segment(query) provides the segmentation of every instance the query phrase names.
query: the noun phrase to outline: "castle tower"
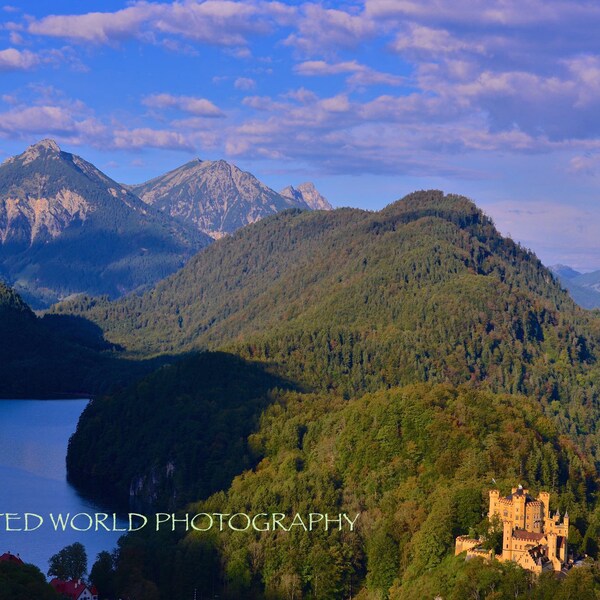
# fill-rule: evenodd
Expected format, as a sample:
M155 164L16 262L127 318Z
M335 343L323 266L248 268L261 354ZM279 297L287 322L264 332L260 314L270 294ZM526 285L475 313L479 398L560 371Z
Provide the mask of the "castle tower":
M488 518L490 522L495 514L499 513L498 506L499 494L499 490L495 489L491 489L493 490L489 490L489 505Z
M540 492L540 493L537 499L541 502L543 506L542 521L542 523L549 514L549 506L550 494L547 492Z
M537 499L532 497L527 490L520 485L512 489L512 493L505 497L500 495L499 490L489 490L489 509L488 516L491 521L495 517L500 518L503 524L502 541L502 554L496 558L502 561L512 560L527 570L537 573L550 566L556 572L561 571L567 562L569 518L567 512L562 519L559 510L553 516L549 511L550 493L541 491ZM493 558L493 552L486 550L482 547L484 540L471 539L466 536L459 536L456 540L456 554L466 551L467 557L482 556Z
M503 524L503 531L502 554L502 559L503 561L512 559L512 533L513 529L511 523L504 521Z
M526 511L525 507L527 498L527 490L524 490L520 484L517 488L513 488L512 492L513 508L513 528L526 529Z

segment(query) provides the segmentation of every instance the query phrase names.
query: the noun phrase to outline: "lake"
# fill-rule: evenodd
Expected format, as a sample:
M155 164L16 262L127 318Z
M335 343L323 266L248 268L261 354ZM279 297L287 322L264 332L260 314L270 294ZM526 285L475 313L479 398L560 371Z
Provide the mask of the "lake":
M65 462L68 440L75 430L79 417L87 404L88 400L0 400L0 554L8 551L19 555L26 562L35 564L46 574L48 567L48 558L66 546L77 541L86 546L89 572L99 551L113 549L121 533L103 530L98 532L56 531L48 515L102 512L100 508L78 494L76 490L67 483ZM12 520L7 524L5 515L12 512L23 516L25 512L39 514L44 518L44 523L35 531L7 531L8 526L13 529L23 528L23 520ZM32 528L40 521L32 518L29 523Z

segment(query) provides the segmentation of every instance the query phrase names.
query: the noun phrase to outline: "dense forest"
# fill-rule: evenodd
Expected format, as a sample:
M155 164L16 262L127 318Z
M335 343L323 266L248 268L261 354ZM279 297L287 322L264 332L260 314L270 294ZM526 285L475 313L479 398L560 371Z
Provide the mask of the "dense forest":
M122 539L114 560L112 580L125 595L140 589L151 590L150 598L190 598L195 590L228 598L435 598L554 598L594 598L600 576L594 567L575 569L564 582L547 575L538 581L517 566L475 564L451 557L455 535L467 532L487 532L487 492L494 479L505 493L517 481L552 492L552 510L568 510L573 524L570 533L572 549L597 558L600 512L596 507L596 470L592 462L580 453L545 414L533 398L474 390L471 386L419 384L366 394L350 401L330 395L280 391L260 419L260 426L247 442L259 464L233 480L229 488L185 509L189 512L307 513L317 508L319 512L359 514L357 532L342 531L200 532L173 535L165 531L130 535ZM570 595L572 589L588 590L579 596Z
M62 397L85 397L89 394L107 392L118 389L152 371L166 361L167 357L146 361L125 359L114 345L106 342L98 326L80 317L64 315L46 315L42 318L36 316L18 294L0 281L0 393L0 398Z
M230 598L533 598L597 598L599 575L594 564L571 571L563 581L546 575L537 580L513 565L467 563L451 556L455 534L486 532L486 492L496 481L504 493L518 483L552 492L553 507L571 514L571 550L597 559L600 514L597 502L599 364L600 320L597 313L580 310L534 254L498 234L492 222L465 198L422 191L376 213L347 209L324 213L285 212L248 227L204 250L179 272L145 294L111 302L103 298L81 297L55 307L52 315L90 320L131 359L198 352L118 393L95 399L83 416L68 455L73 479L94 478L122 498L133 490L133 499L161 508L196 498L189 510L209 512L360 512L358 532L225 533L181 536L161 534L126 536L110 562L108 580L122 593L150 598L186 598L195 590Z
M128 502L140 508L155 506L173 509L227 487L235 475L254 465L247 438L257 427L261 413L272 403L273 390L290 388L291 384L265 371L261 366L225 353L204 353L191 356L172 366L161 369L137 384L112 396L99 398L88 405L82 416L77 433L70 441L67 464L70 481L96 495L102 495L126 506Z
M44 576L36 566L28 564L16 564L8 561L0 563L0 600L60 600L60 597L47 582Z
M567 432L578 438L588 453L595 453L599 373L596 358L600 327L600 317L577 307L535 255L499 235L492 222L467 199L435 192L415 193L377 213L346 209L329 212L288 211L259 222L213 244L190 261L186 267L145 294L112 301L82 297L55 307L54 314L80 316L95 322L109 341L122 347L134 358L204 349L226 351L260 363L309 390L336 392L348 398L379 389L419 381L479 384L494 391L535 395Z
M189 597L194 589L226 598L480 598L594 598L600 584L595 563L572 571L564 581L545 576L537 580L512 565L468 563L452 556L453 540L460 533L491 534L486 519L486 492L495 480L504 492L517 483L551 491L554 508L571 514L570 544L574 553L597 559L600 528L597 469L600 318L577 307L533 254L497 233L492 222L467 199L430 192L414 194L378 213L346 209L326 213L290 211L270 217L213 244L153 290L112 302L105 298L76 297L38 318L8 286L0 287L0 333L5 341L0 363L2 394L111 391L94 399L84 413L68 450L70 480L89 492L143 508L209 512L360 513L357 531L178 534L141 532L124 537L114 555L102 557L103 578L110 593L168 600Z

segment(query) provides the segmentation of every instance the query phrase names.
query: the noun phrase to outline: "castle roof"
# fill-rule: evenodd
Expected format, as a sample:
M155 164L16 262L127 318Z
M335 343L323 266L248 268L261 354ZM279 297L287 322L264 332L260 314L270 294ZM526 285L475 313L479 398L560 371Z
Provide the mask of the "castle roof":
M538 542L543 538L545 534L541 533L532 532L520 529L515 529L513 532L513 538L527 541Z

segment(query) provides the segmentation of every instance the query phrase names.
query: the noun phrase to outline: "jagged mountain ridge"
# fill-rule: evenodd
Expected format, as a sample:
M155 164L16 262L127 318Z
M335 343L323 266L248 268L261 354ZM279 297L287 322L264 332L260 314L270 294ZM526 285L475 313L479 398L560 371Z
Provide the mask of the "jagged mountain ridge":
M207 161L195 159L163 175L141 184L127 186L129 190L136 194L146 203L182 221L194 224L198 229L217 239L231 233L248 224L253 223L264 217L289 208L311 208L304 200L300 199L284 197L262 183L253 175L223 160Z
M212 241L208 236L157 211L81 157L62 151L53 140L42 140L19 155L8 159L0 166L0 274L38 308L75 293L107 294L114 297L153 283L180 268L191 255Z
M303 203L313 210L332 210L333 208L326 198L320 194L312 182L305 182L295 187L290 185L280 191L281 195L299 203Z

